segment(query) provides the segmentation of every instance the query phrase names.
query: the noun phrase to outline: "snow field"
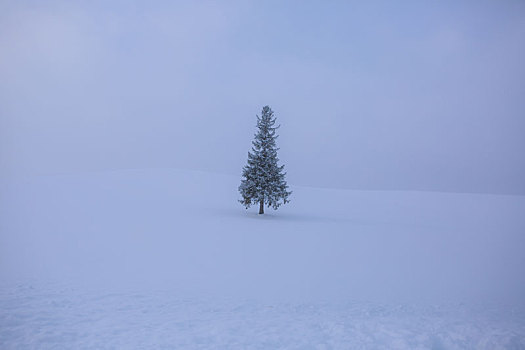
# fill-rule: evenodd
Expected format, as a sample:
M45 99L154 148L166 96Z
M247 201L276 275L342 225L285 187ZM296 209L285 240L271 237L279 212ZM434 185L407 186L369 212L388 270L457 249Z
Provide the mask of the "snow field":
M415 349L525 349L525 274L525 197L515 196L414 192L356 191L293 187L292 203L260 217L255 207L246 212L237 201L238 177L191 171L161 169L61 175L2 181L0 187L0 349L120 348L208 348Z

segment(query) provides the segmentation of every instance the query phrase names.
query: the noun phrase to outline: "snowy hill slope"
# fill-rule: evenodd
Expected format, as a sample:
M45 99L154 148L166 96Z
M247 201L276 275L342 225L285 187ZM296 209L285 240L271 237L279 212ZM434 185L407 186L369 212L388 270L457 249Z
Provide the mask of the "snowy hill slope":
M254 208L246 212L237 201L239 178L196 171L172 170L130 170L99 173L59 175L1 182L0 265L2 292L0 296L0 344L2 348L101 347L158 347L162 346L207 347L236 346L259 348L293 347L304 346L343 348L350 346L447 348L509 346L525 346L525 322L523 308L525 289L525 197L446 193L359 191L293 187L292 203L260 217ZM136 324L131 325L118 310L121 305L126 311ZM233 336L229 327L245 329L240 338ZM293 331L283 325L308 320ZM439 313L427 313L429 305L438 305ZM95 329L82 323L87 319L95 320ZM252 319L252 326L246 328L245 318ZM143 329L161 324L149 333ZM418 324L425 318L429 328ZM48 323L34 315L49 317ZM439 334L433 332L440 323ZM37 328L48 332L34 333ZM279 304L279 309L266 309Z

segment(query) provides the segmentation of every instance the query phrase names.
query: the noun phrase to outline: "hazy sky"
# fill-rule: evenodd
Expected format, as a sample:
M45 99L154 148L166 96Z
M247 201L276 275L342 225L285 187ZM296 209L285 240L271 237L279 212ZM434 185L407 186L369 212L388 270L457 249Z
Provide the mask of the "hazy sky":
M0 2L0 172L7 176L146 167L178 167L217 171L240 175L255 129L256 115L266 103L272 106L280 123L280 156L287 169L289 183L316 186L375 189L412 189L525 194L525 1L350 2L322 1L185 2L159 1L26 1L4 0Z

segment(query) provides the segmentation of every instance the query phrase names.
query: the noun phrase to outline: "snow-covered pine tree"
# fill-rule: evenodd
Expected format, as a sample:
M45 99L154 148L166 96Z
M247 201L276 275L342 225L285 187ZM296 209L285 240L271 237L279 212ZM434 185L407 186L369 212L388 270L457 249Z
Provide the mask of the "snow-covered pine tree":
M275 210L281 205L289 202L288 197L293 192L287 191L288 187L285 178L284 165L279 166L278 163L276 141L277 136L276 131L280 126L274 127L276 119L273 112L269 106L263 106L261 117L257 116L257 131L253 144L252 151L248 153L248 159L247 164L243 169L241 185L239 187L239 191L242 197L240 201L247 209L252 205L259 204L259 214L264 214L264 205L271 207Z

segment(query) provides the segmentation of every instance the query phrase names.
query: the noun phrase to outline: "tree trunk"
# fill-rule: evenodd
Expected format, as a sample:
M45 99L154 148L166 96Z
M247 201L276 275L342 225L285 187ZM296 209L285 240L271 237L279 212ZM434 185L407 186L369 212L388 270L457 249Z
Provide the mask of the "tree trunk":
M264 200L262 200L260 201L259 214L264 214Z

